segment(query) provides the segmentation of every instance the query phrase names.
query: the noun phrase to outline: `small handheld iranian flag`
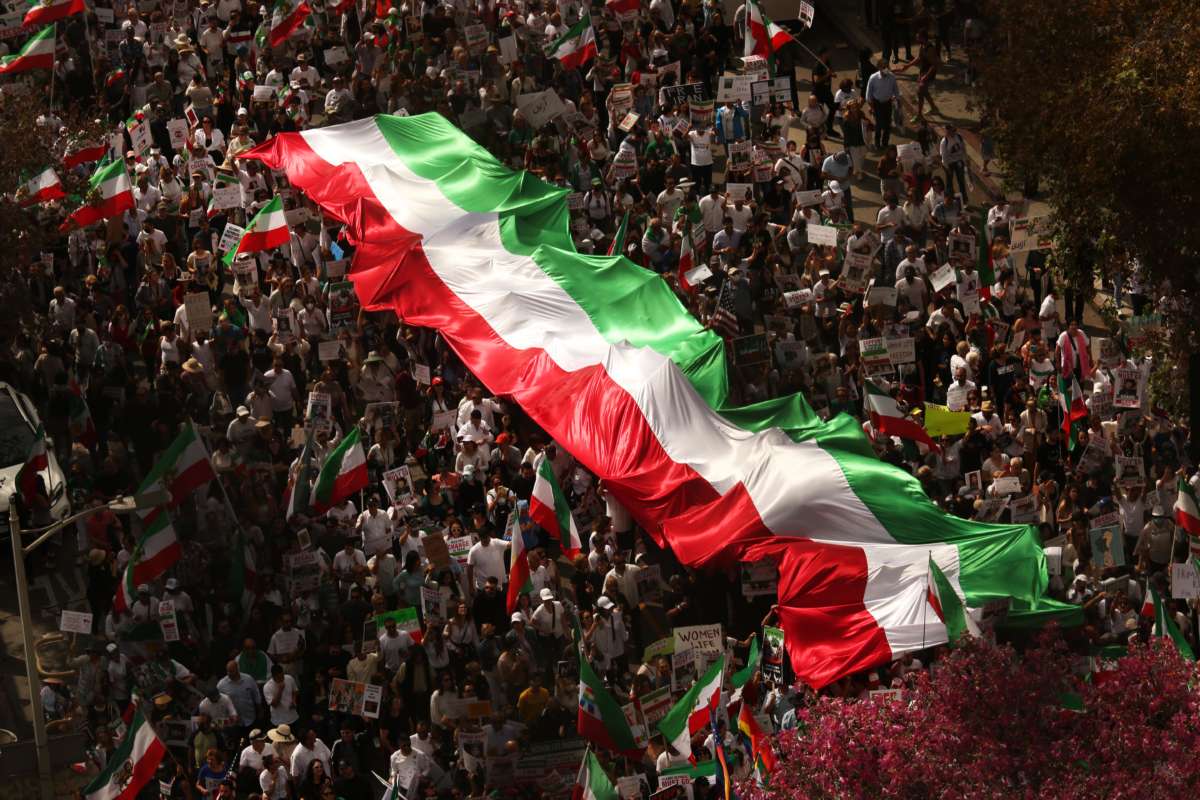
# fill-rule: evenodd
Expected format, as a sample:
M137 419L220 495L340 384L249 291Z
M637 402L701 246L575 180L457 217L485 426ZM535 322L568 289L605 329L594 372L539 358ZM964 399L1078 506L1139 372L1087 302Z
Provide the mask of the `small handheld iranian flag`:
M39 25L48 25L74 15L83 13L86 9L84 0L32 0L22 22L23 27L31 27Z
M1178 481L1178 492L1174 507L1174 520L1177 526L1191 537L1200 537L1200 504L1195 491L1186 479L1180 477Z
M577 732L597 747L637 758L641 752L637 746L635 738L620 706L586 659L581 654L577 720Z
M552 466L548 458L543 458L537 470L529 507L529 514L533 521L546 530L550 537L558 541L564 553L569 559L580 553L581 545L580 535L565 496L553 472Z
M105 769L81 792L86 800L133 800L154 777L159 765L166 754L166 748L163 742L159 739L139 708L134 713L121 743L108 757Z
M923 444L935 451L940 452L940 448L920 424L906 416L901 412L895 399L885 392L871 380L867 379L864 383L864 405L876 435L893 436Z
M588 748L581 765L572 794L572 800L618 800L619 796L615 787L592 751Z
M595 58L598 52L590 14L584 13L578 22L564 33L561 37L548 45L545 52L547 57L556 58L561 62L564 69L573 69L578 68Z
M946 629L949 641L953 643L969 632L973 635L978 635L980 631L949 579L930 554L929 563L929 575L928 600L938 617L943 623Z
M695 292L695 287L688 281L687 276L695 267L694 258L694 252L691 239L690 224L682 237L677 276L678 286L684 291L690 293Z
M102 164L90 178L87 204L75 211L61 227L63 231L72 224L85 227L119 215L135 207L131 183L123 160L113 160L106 164Z
M629 219L629 212L627 209L616 231L607 251L606 255L610 256L621 255L624 251L624 245L626 237Z
M176 508L196 490L214 480L216 476L207 451L193 424L189 421L184 423L178 435L161 455L142 483L139 491L143 492L156 483L164 486L172 496L168 508Z
M723 655L710 665L707 671L683 696L659 723L658 727L669 744L681 755L692 759L691 740L693 735L709 726L711 718L719 704L725 659Z
M16 54L0 59L0 74L15 74L35 69L53 69L54 64L56 39L54 25L49 25L29 40Z
M38 474L49 467L44 430L40 424L26 460L16 476L17 487L23 501L27 506L32 503L37 493L37 482Z
M48 168L22 186L20 197L20 205L25 207L64 198L65 194L61 182L54 169Z
M367 486L369 481L365 455L360 438L360 429L356 426L341 441L325 460L312 491L312 504L315 512L323 513Z
M173 527L170 516L163 507L150 510L144 517L147 522L147 529L136 546L116 592L113 605L116 611L126 611L131 607L139 585L155 580L180 559L182 549Z
M1058 382L1062 415L1062 429L1069 451L1074 451L1078 444L1079 434L1084 428L1088 413L1084 400L1082 390L1076 378L1072 377L1070 384L1060 375Z
M1181 655L1190 660L1196 660L1194 652L1172 618L1172 614L1153 585L1148 585L1149 592L1153 602L1154 610L1154 620L1153 635L1157 637L1167 637L1171 639Z
M105 144L97 145L84 145L74 150L67 152L64 156L64 167L69 170L81 165L98 161L102 159L109 152L109 146Z
M744 56L756 55L773 60L775 51L795 39L787 31L769 19L754 0L749 0L746 10L746 23Z
M272 15L268 41L271 47L277 47L283 44L288 38L305 20L311 12L310 6L303 0L294 4L286 0L281 0L275 4Z
M510 571L506 597L507 613L511 614L516 610L520 595L531 593L533 588L528 562L528 549L521 520L522 514L528 507L524 501L519 501L517 506L509 515L509 530L511 542L510 557Z
M236 255L243 253L251 253L267 250L287 244L289 240L289 231L281 200L277 195L251 219L238 243L225 254L223 260L227 265L232 263Z

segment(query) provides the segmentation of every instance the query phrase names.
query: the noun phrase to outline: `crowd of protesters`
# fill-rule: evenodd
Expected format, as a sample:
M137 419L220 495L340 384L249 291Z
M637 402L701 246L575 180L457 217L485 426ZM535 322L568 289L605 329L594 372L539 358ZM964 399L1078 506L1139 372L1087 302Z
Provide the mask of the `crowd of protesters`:
M1153 363L1137 348L1169 288L1132 280L1125 289L1137 325L1096 334L1091 288L1057 282L1051 253L1021 235L1022 206L973 197L966 143L952 124L938 129L922 113L942 63L973 41L982 23L965 2L917 16L905 3L879 3L888 47L853 74L834 74L827 53L781 52L779 63L797 67L791 102L715 101L719 76L762 67L741 65L745 6L654 0L631 12L574 1L312 3L308 19L275 47L255 35L274 10L249 0L98 5L61 23L54 95L64 104L96 110L134 182L135 210L60 237L51 258L20 270L35 316L6 347L2 377L38 405L77 510L132 493L185 423L201 432L218 478L172 512L184 557L118 614L112 600L141 531L136 515L100 510L36 564L53 571L73 560L85 574L94 635L83 638L75 678L42 688L45 713L88 731L87 770L103 768L134 697L172 747L146 797L376 798L398 776L436 797L568 796L529 764L576 736L577 645L623 704L667 688L677 698L689 679L656 647L678 627L722 622L731 662L744 662L751 638L773 622L772 597L745 594L738 572L693 574L656 546L600 482L504 398L491 397L434 332L359 309L342 275L354 252L336 224L274 172L235 156L273 135L380 114L442 113L509 165L573 190L572 226L580 252L605 253L627 218L621 253L661 275L696 316L731 337L766 334L766 358L730 365L735 394L746 404L799 390L822 417L845 413L864 421L865 380L874 382L918 422L934 403L947 431L932 447L874 436L878 457L914 474L933 501L955 515L1037 524L1048 551L1052 596L1083 608L1082 636L1095 644L1122 644L1149 631L1140 613L1150 581L1170 597L1171 565L1188 562L1188 542L1170 520L1179 476L1191 478L1187 429L1154 410L1147 385ZM530 558L533 590L507 611L509 515L524 513L540 463L549 461L583 535L583 553L570 560L544 532ZM367 448L370 487L324 513L286 511L301 461L318 464L357 425ZM225 264L219 246L226 223L241 225L275 196L285 198L290 243ZM742 694L778 730L814 692L794 685L785 663ZM601 53L581 69L565 69L542 50L590 10ZM823 689L845 698L904 683L932 657L921 652ZM613 761L613 775L653 774L686 761L650 730L646 757ZM1059 377L1079 382L1090 411L1077 433L1064 433ZM917 114L904 129L896 74L917 66L921 80ZM562 111L535 128L522 109L522 96L553 89ZM686 238L711 274L688 290L677 271ZM48 106L41 121L65 150L81 146ZM1179 626L1195 642L1195 605L1176 601ZM49 232L72 208L66 202L39 210ZM877 183L884 207L870 210L853 195ZM43 507L25 509L29 525L46 524L52 486ZM166 638L160 601L170 600L177 637ZM240 202L214 209L214 196L239 185ZM95 438L81 430L78 400L85 399ZM39 96L7 84L4 103ZM417 627L398 625L403 609L416 609ZM229 590L235 571L247 581L242 595ZM145 123L150 137L136 144L130 130ZM750 141L750 160L729 157Z

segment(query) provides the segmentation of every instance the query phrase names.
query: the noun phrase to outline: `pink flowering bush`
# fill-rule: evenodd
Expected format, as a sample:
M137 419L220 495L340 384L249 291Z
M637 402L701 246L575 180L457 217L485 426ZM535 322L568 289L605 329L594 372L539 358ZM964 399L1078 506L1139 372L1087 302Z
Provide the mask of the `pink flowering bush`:
M901 699L851 701L824 697L798 714L798 728L773 738L779 762L768 790L746 781L737 791L743 800L796 800L812 798L1047 798L1052 800L1192 797L1200 786L1200 702L1197 664L1182 659L1169 641L1134 649L1099 680L1082 681L1073 671L1073 660L1056 634L1047 633L1037 648L1018 655L1012 648L971 639L949 653L932 674L923 671ZM1074 692L1084 698L1082 713L1063 708L1063 692Z

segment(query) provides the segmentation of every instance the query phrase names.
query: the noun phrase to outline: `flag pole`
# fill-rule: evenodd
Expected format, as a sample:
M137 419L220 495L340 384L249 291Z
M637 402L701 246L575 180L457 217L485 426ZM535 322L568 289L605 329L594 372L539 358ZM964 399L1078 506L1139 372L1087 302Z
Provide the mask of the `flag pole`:
M49 100L49 108L52 113L54 106L54 88L56 80L57 57L58 30L56 21L55 26L55 33L54 46L52 50L52 66L50 79Z
M924 650L926 645L926 617L929 604L929 593L931 589L931 575L930 564L932 560L932 551L928 550L926 581L926 596L922 605L922 650Z

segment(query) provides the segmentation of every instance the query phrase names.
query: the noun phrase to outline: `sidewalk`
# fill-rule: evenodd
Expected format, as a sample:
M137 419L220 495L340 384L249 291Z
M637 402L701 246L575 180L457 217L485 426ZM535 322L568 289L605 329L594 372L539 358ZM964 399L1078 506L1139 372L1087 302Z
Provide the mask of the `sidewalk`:
M977 204L991 201L1004 194L1000 178L996 174L984 175L979 120L971 88L965 84L966 60L962 47L957 47L948 62L942 66L933 87L932 94L941 114L926 113L926 117L939 136L943 134L946 122L956 124L966 143L970 177L975 193L971 200ZM869 47L877 60L882 50L878 32L867 27L859 12L861 6L841 0L823 0L817 9L856 51ZM902 134L909 129L908 121L916 113L917 77L915 66L897 74L901 97L901 118L895 128ZM914 41L913 56L919 50ZM996 166L994 160L990 166L993 171Z

